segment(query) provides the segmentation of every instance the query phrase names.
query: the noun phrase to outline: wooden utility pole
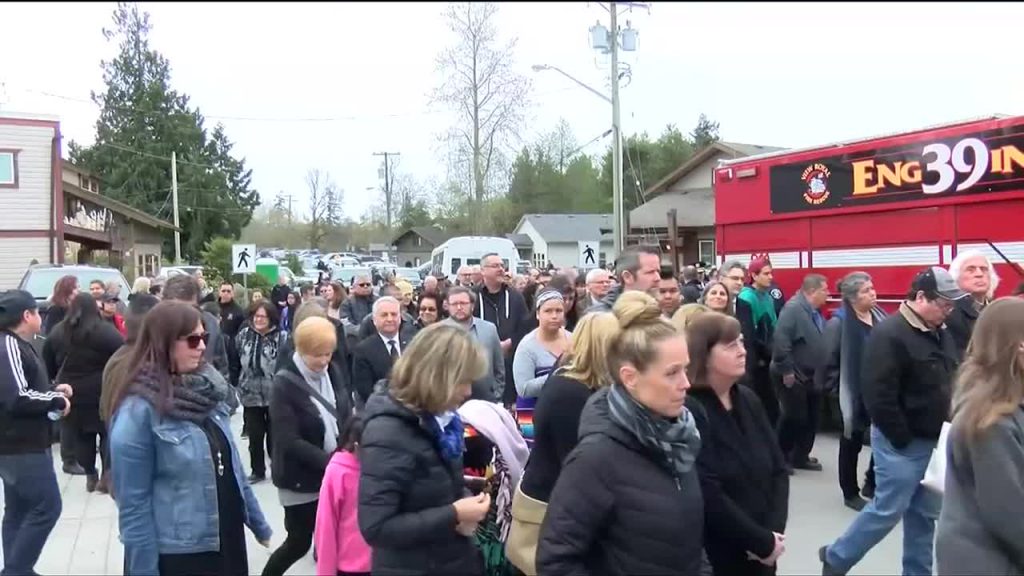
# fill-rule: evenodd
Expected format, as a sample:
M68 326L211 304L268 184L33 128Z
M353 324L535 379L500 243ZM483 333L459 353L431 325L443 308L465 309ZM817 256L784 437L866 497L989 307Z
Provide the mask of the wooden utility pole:
M670 209L667 214L668 218L668 222L669 248L673 272L673 276L678 279L680 273L677 242L678 233L677 218L677 209Z

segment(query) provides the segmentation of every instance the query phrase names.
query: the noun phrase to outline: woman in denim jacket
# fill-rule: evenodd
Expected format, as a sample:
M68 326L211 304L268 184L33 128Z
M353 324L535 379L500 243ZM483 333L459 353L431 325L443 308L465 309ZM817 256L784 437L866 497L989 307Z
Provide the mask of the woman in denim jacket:
M228 384L216 370L202 362L207 338L198 309L186 303L166 301L156 306L146 317L140 335L128 361L129 367L117 389L123 391L115 404L111 429L110 449L114 465L113 481L119 510L119 527L125 555L124 574L199 575L248 575L244 526L248 526L262 545L269 546L271 530L248 483L229 426L229 412L225 402Z

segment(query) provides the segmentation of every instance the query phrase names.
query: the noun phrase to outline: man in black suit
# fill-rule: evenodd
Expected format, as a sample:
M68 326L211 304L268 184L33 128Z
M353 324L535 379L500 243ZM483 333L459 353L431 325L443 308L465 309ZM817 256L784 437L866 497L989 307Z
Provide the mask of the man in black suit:
M374 302L372 314L377 333L365 339L356 346L353 353L352 384L364 402L368 399L378 381L388 377L394 361L401 356L411 339L411 333L407 331L400 331L401 321L401 305L398 300L392 297L382 297Z

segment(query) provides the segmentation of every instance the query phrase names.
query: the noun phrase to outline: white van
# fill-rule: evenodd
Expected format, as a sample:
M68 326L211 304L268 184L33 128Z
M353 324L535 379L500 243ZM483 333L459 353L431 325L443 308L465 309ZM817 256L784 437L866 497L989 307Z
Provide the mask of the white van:
M437 276L449 277L454 280L459 268L464 265L479 265L483 256L490 253L497 253L503 261L506 270L513 270L519 259L519 254L513 242L506 238L478 236L464 236L451 238L433 250L431 257L432 262L431 273Z

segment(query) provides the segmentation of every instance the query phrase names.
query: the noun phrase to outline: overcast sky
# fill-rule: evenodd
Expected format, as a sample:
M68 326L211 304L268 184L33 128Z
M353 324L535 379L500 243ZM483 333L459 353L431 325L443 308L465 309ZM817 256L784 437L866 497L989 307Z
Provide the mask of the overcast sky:
M651 9L621 16L639 31L638 50L625 58L632 66L632 83L622 91L623 133L649 131L654 137L670 122L688 132L702 111L721 124L722 139L746 143L798 147L899 131L993 113L1024 114L1024 81L1017 59L1024 5L989 3L884 3L772 4L652 2ZM173 88L188 94L212 123L220 120L253 171L253 183L267 203L281 189L305 206L304 175L309 168L326 169L345 191L345 214L357 218L375 201L380 161L373 152L401 152L399 169L421 179L444 177L444 156L437 138L452 122L451 115L431 109L427 96L440 80L433 59L450 39L442 17L445 4L365 3L141 3L153 23L152 45L171 61ZM97 109L88 100L90 90L103 90L99 60L115 56L117 46L104 40L100 29L111 26L114 3L36 4L3 3L0 16L7 24L0 38L0 109L58 115L66 141L92 142ZM581 144L610 128L610 106L554 72L532 72L531 64L553 64L599 89L607 90L608 61L589 48L588 27L609 16L597 3L503 3L498 17L502 35L519 38L516 66L534 81L534 105L523 133L527 139L553 128L561 116L568 120ZM598 154L608 142L606 138L585 151Z

